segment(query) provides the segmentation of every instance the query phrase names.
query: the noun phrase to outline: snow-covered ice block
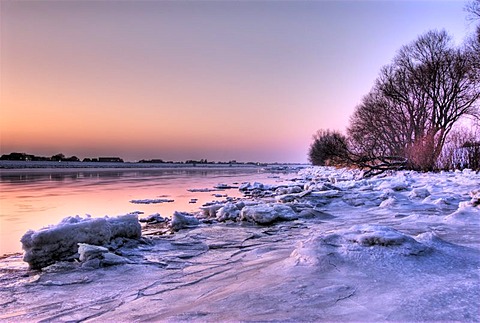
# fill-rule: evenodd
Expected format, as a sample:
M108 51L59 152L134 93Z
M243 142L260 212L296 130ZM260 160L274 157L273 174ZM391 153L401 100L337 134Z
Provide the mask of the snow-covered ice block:
M124 264L131 262L125 258L112 253L106 248L101 246L89 245L90 244L78 243L78 252L80 256L79 258L82 263L82 267L97 268L101 266L108 266Z
M298 215L293 211L291 207L283 204L257 204L259 205L245 206L241 211L241 220L252 221L261 224L269 224L276 221L282 220L286 220L286 221L298 219Z
M213 204L200 207L200 210L202 210L203 214L204 217L209 218L215 217L217 213L217 211L223 207L223 204L219 203L217 204Z
M480 206L480 189L476 190L475 190L469 193L472 198L470 202L470 205L475 206Z
M253 184L249 182L247 182L240 185L239 190L243 192L245 191L260 190L269 190L274 188L273 186L265 184L258 182L254 182Z
M172 220L170 225L172 230L177 231L186 228L198 225L200 223L199 220L192 215L188 213L175 211L173 215Z
M79 259L82 263L83 262L87 261L93 258L98 258L105 253L109 252L108 248L82 243L78 243L78 247Z
M141 228L137 214L129 214L127 215L111 218L107 217L103 218L94 218L68 217L62 220L58 225L46 227L36 231L30 230L25 233L21 239L22 247L25 251L24 259L32 269L39 269L68 258L74 255L78 250L78 243L85 243L99 246L108 244L113 239L119 237L137 239L141 237Z
M279 195L284 195L289 194L300 193L304 190L301 187L297 186L291 186L289 187L280 187L275 190L275 193Z
M394 197L390 197L380 203L379 207L382 208L386 208L393 207L397 202L397 201Z
M444 220L448 222L463 222L476 223L480 223L480 207L473 206L471 202L460 202L459 207L456 211L451 214L446 216Z
M218 221L222 221L233 220L235 221L239 219L240 215L240 211L243 206L239 208L238 206L240 205L229 202L222 206L216 213L216 217Z
M408 183L404 180L398 179L394 179L390 181L387 181L389 180L384 181L378 186L378 190L385 190L390 189L394 191L402 191L407 189L408 187Z
M360 262L377 262L381 266L380 260L388 258L393 260L391 263L401 262L401 256L419 256L427 254L430 249L428 245L420 242L408 235L386 226L370 224L364 224L360 225L356 225L348 229L339 230L334 233L315 236L301 243L291 254L290 259L296 265L307 265L324 266L329 269L333 260L342 262L348 259Z
M430 193L428 189L426 188L414 188L408 195L409 198L412 199L424 199L430 195Z
M175 201L172 199L168 199L160 198L158 199L138 199L130 200L130 203L137 204L152 204L167 203L171 203Z
M363 246L397 246L409 244L414 245L419 243L415 239L392 228L379 225L364 224L360 225L356 225L350 228L348 232L345 232L345 237L348 241L356 243Z
M153 223L162 223L168 221L167 218L162 217L159 213L155 213L143 218L140 218L139 220L140 222Z

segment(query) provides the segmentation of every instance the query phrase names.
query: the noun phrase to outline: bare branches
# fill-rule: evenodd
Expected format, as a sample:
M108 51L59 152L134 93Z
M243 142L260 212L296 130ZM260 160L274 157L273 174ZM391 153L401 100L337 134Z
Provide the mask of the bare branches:
M376 165L373 161L377 162L386 156L396 156L408 160L408 167L425 170L433 169L447 137L454 123L466 115L479 115L480 84L477 77L472 77L473 63L477 62L472 57L472 51L458 49L454 47L450 38L445 31L431 31L419 37L416 41L401 48L391 64L383 68L371 92L363 98L362 102L356 109L351 119L351 124L348 130L354 152L358 155L366 156L371 166L379 168L394 166L399 166L390 161Z
M327 130L319 130L313 137L314 140L310 147L309 154L309 160L314 165L344 165L348 163L349 159L349 150L347 146L347 138L338 132Z
M472 20L476 20L480 19L480 0L474 0L466 4L465 9L469 14L467 17L467 19Z

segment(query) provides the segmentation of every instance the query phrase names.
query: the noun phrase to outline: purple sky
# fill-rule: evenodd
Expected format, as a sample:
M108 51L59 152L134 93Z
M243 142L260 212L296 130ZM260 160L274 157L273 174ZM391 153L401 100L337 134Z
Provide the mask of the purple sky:
M371 87L381 67L389 63L399 48L430 29L447 29L458 45L473 28L467 21L463 1L217 1L213 2L127 1L11 1L1 0L1 108L0 112L1 152L21 151L50 156L60 152L81 157L118 155L128 160L157 157L167 160L201 159L216 160L305 162L312 135L319 127L344 131L355 107Z

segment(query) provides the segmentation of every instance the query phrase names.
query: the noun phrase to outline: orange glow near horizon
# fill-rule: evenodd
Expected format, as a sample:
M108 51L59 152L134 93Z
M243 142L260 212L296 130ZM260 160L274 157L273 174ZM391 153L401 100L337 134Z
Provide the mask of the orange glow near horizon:
M429 3L401 2L391 5L385 2L322 2L189 2L181 3L169 2L1 1L0 150L1 154L15 151L47 156L60 152L81 157L116 155L126 159L159 158L170 160L196 159L254 161L305 162L312 135L320 128L345 130L353 109L370 88L381 66L387 64L398 48L429 28L444 28L459 35L465 34L463 6L455 2ZM406 17L417 24L404 24ZM350 17L349 23L338 17Z

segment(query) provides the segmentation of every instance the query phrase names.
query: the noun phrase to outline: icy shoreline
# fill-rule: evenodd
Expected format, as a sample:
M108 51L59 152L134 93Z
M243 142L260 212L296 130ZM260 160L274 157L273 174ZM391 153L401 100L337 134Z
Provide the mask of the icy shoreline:
M19 255L0 260L0 320L53 320L57 321L108 320L198 320L207 321L230 320L273 320L302 321L334 320L347 321L429 321L434 320L479 321L478 300L480 293L480 208L479 204L480 174L470 171L430 174L399 172L388 176L360 179L352 171L323 168L311 168L299 172L297 179L287 186L275 187L254 183L240 187L248 199L203 207L195 217L198 222L182 225L171 235L147 236L134 243L119 246L111 252L127 261L94 269L77 262L59 262L40 271L27 270L25 265L19 265ZM160 222L159 226L167 228L172 223Z

